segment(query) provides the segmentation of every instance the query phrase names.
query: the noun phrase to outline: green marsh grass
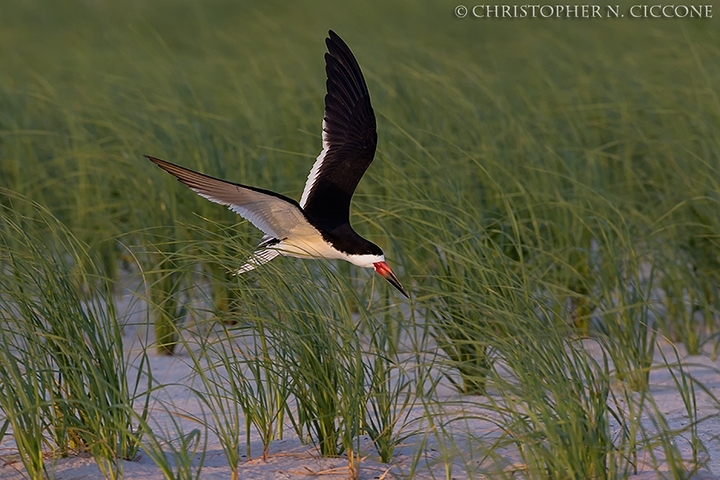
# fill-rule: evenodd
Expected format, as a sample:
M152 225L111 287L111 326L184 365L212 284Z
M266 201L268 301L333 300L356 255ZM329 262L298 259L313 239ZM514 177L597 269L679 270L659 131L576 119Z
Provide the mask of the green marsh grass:
M408 430L410 413L416 401L416 396L421 394L420 386L426 376L412 371L418 367L412 364L412 357L409 361L397 354L398 349L388 347L392 341L391 319L386 317L384 323L374 324L369 342L370 346L365 356L366 374L367 379L364 394L367 398L363 429L370 437L381 461L385 463L390 463L396 448L411 434Z
M271 441L283 438L284 420L290 393L288 373L278 368L274 354L276 348L272 338L268 338L262 323L264 319L260 318L253 322L246 318L244 327L231 328L226 326L215 336L215 340L202 348L203 358L194 358L196 374L200 379L205 391L198 393L213 417L213 428L233 469L235 479L240 459L242 433L245 434L246 459L251 459L251 428L255 429L263 444L262 459L266 461Z
M360 434L368 434L382 460L389 461L395 448L407 434L403 432L416 394L415 368L398 354L396 331L402 328L403 318L394 311L394 305L386 294L366 305L354 297L352 281L339 276L345 272L328 269L322 265L291 260L267 265L267 276L261 270L234 279L237 283L233 297L239 305L232 311L198 310L195 314L207 323L195 331L196 348L188 347L196 375L204 389L197 392L213 418L213 425L208 426L219 438L231 465L238 465L241 433L244 423L247 457L251 459L250 444L251 425L263 442L262 458L266 459L271 440L282 439L287 422L301 439L315 443L326 456L348 455L350 472L357 472L360 454L356 449ZM199 247L188 246L188 250L203 252L228 269L237 258L217 254L231 249L222 246L228 239L205 239ZM295 283L311 276L316 279L315 288L300 296ZM373 288L372 282L366 282L364 290Z
M511 347L506 357L508 364L516 379L518 385L505 387L503 398L507 403L501 407L503 421L501 425L509 440L515 441L530 477L540 476L571 478L613 478L616 474L616 456L610 426L611 417L617 414L610 402L610 384L606 361L597 361L576 346L562 341L560 337L551 334L539 336L540 341L526 339L517 350ZM567 355L556 355L557 348L567 348ZM525 394L510 393L515 389L523 390ZM535 350L529 356L527 350Z
M239 363L230 365L230 361L238 359L233 355L225 355L209 365L197 364L200 368L196 370L207 393L203 392L196 393L211 414L212 424L209 428L218 438L228 462L232 470L232 479L238 478L237 469L240 461L241 441L244 426L248 438L250 427L243 419L243 412L247 421L252 418L242 395L246 395L246 383L241 383L239 388L235 376L231 372L235 369L242 368ZM223 375L217 373L221 365L227 373ZM240 382L246 382L245 377L240 376ZM248 440L247 445L248 452L250 448Z
M197 365L207 365L207 424L229 440L249 420L266 433L275 415L285 415L300 438L313 440L324 454L357 453L357 434L370 433L383 460L392 459L393 448L409 434L403 412L415 401L424 406L424 417L413 425L432 425L447 478L463 455L442 418L445 407L440 385L452 385L499 423L504 437L478 447L500 464L506 448L518 446L526 474L534 478L622 478L632 473L636 453L659 448L680 469L693 470L701 461L682 462L671 446L677 435L659 413L646 382L658 332L698 353L709 343L718 350L717 216L720 128L718 27L713 21L539 21L485 22L454 18L451 6L430 2L342 5L326 2L285 5L163 0L156 2L67 2L42 5L10 1L0 21L0 205L18 218L41 219L39 204L88 251L69 263L78 298L59 297L66 307L102 297L112 317L112 288L125 250L135 255L147 286L159 347L169 354L185 342L188 328L215 336L195 343ZM147 153L212 175L297 197L318 151L324 89L322 38L331 27L349 42L365 73L378 119L379 153L354 196L352 219L357 231L381 246L412 297L408 302L370 273L353 267L280 258L264 269L238 279L226 274L239 266L261 235L226 209L198 197L142 158ZM57 237L32 235L19 242L3 233L1 256L23 251L23 266L49 263L46 251L62 251ZM289 381L267 398L267 417L247 413L262 403L232 405L243 389L258 388L269 371ZM24 435L26 469L34 477L43 472L41 436ZM13 420L41 430L59 418L56 410L42 407ZM267 352L235 348L236 335L273 341ZM163 443L148 432L127 436L153 448L161 465ZM677 369L677 389L684 391L689 417L697 407L686 389L689 372ZM255 366L263 370L238 370L236 388L220 384L233 368ZM589 355L579 338L602 345L600 358ZM234 465L239 439L227 443L228 462ZM3 352L15 355L13 334L4 336ZM420 444L409 475L422 470ZM24 298L37 303L55 298L49 293ZM8 276L7 262L2 273L14 290L22 283ZM2 405L6 426L13 406ZM284 396L293 407L278 411ZM655 431L640 421L653 417ZM208 323L192 324L189 313ZM181 450L191 437L181 436Z
M184 430L182 421L185 416L169 406L164 406L165 413L168 420L162 425L154 425L150 423L144 423L147 430L152 432L142 444L142 450L155 464L167 480L200 480L207 449L207 430L202 428L202 425L189 431Z
M306 432L311 440L317 444L322 455L335 456L345 451L351 460L355 454L354 440L361 432L365 402L365 371L362 345L356 331L357 327L349 310L342 310L342 302L327 299L321 290L299 293L289 284L284 284L283 293L288 297L293 293L292 300L276 307L273 333L279 366L290 378L289 389L297 403L296 430L301 439Z
M172 240L164 242L158 242L152 244L157 250L147 255L151 260L150 267L147 271L148 296L153 310L156 348L158 353L172 355L179 341L179 332L186 310L182 303L181 294L185 286L183 282L183 269L179 268L176 259L177 241Z
M123 351L123 342L109 282L98 272L91 275L93 264L85 245L76 238L45 209L21 197L5 193L13 206L25 204L34 210L34 218L17 214L6 206L0 207L0 229L3 233L0 247L0 315L2 319L0 369L2 411L7 425L11 427L23 463L30 477L42 478L49 473L44 460L44 452L48 449L58 456L87 452L93 455L103 473L111 479L119 475L118 460L134 460L140 447L143 432L137 428L137 422L147 418L147 397L143 395L140 383L130 384L126 375L129 367ZM81 264L86 273L79 278L75 268Z

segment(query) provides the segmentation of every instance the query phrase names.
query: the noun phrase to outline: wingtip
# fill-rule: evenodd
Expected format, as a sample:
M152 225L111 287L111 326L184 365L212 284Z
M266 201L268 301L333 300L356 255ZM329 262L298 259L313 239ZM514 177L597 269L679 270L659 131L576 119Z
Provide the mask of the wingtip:
M166 161L156 157L154 157L150 155L144 155L144 158L145 157L157 166L162 169L171 173L168 169L172 167L176 167L177 168L178 166ZM181 168L183 167L178 167Z
M328 36L326 39L326 45L329 49L334 46L337 48L344 48L348 49L347 45L341 37L337 33L332 30L328 30Z

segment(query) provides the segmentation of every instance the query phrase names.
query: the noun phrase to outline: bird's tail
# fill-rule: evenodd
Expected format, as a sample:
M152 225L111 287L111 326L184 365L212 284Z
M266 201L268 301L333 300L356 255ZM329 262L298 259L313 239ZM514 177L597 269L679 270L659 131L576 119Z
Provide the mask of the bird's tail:
M266 249L262 250L259 250L253 253L253 254L238 270L236 274L240 275L256 268L257 267L270 261L280 254L280 252L276 250L272 249Z
M268 262L280 255L279 250L267 248L280 242L277 238L265 235L262 239L253 255L237 270L236 274L239 275L252 270L259 266Z

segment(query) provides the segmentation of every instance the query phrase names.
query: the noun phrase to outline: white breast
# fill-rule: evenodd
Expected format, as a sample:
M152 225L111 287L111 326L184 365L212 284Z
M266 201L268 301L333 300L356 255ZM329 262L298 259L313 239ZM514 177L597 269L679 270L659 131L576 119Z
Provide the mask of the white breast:
M379 262L384 261L384 255L353 255L342 252L334 248L318 234L307 236L294 236L284 240L270 248L277 250L280 254L300 258L316 258L337 259L347 261L355 265L365 268L374 268L373 264Z

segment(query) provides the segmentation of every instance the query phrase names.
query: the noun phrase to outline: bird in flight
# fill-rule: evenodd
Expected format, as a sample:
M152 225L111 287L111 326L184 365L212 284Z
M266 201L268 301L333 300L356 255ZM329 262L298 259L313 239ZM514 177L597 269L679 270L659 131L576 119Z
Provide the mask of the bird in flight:
M251 257L238 270L239 275L272 260L279 255L307 258L341 259L361 267L372 268L405 296L409 296L385 260L383 251L376 245L357 234L349 223L349 211L351 198L361 178L373 160L377 144L376 121L365 81L357 61L347 45L336 33L330 30L326 43L328 51L325 55L327 77L324 116L322 124L322 149L311 169L301 197L300 202L272 191L225 181L193 171L151 156L146 157L172 175L199 195L213 202L223 205L248 220L265 234Z

